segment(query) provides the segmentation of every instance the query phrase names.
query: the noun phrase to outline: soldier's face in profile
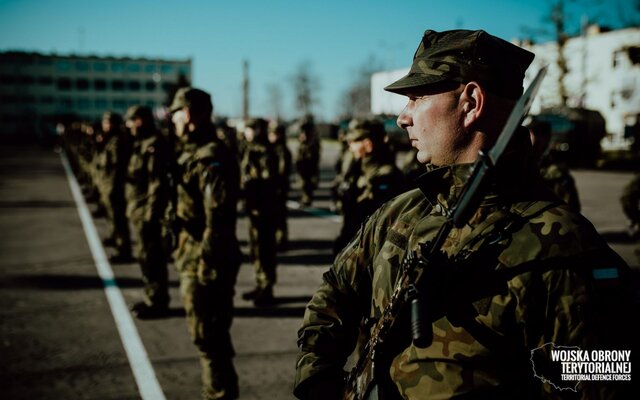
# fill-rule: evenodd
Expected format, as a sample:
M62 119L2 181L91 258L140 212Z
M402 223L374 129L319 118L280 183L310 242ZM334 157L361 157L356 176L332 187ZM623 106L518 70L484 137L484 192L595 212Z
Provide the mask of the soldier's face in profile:
M407 131L412 147L416 148L418 161L423 164L430 163L437 166L449 165L458 162L463 151L467 144L464 133L462 122L462 113L457 90L437 93L433 93L426 90L417 90L407 94L408 102L404 109L397 119L397 125Z
M252 142L254 140L255 136L255 132L253 128L245 128L244 132L244 136L245 138L248 142Z
M181 137L185 134L187 122L187 116L185 110L179 110L174 112L172 116L172 122L175 127L175 132L176 136Z
M110 132L112 128L112 125L110 120L105 118L101 121L102 129L103 132Z

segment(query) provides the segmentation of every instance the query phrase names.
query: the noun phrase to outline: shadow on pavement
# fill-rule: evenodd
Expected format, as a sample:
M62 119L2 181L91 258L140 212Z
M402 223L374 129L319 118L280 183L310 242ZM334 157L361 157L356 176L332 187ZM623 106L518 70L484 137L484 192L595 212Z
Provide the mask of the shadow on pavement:
M601 233L601 236L609 243L623 244L628 243L633 243L638 240L633 238L625 231L620 231L618 232L607 232Z
M234 311L234 317L261 317L302 318L306 307L236 307Z

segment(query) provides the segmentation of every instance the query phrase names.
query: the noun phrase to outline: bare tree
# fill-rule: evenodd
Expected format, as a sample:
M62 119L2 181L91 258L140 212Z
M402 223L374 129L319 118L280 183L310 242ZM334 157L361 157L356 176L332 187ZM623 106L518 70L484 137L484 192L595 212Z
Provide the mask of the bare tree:
M363 117L369 114L371 110L371 76L374 72L379 71L384 69L384 65L371 54L366 62L359 67L356 73L352 85L345 90L342 101L343 112L343 116L348 118L355 117Z
M308 61L304 61L299 66L297 71L293 76L292 82L294 91L295 107L301 116L313 115L313 107L317 102L317 97L316 93L320 90L320 85L318 79L312 72L312 64Z

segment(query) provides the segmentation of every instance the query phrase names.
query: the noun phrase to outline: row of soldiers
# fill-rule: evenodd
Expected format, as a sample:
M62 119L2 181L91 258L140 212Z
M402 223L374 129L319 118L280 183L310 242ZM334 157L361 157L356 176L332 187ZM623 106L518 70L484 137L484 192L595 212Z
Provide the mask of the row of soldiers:
M152 111L146 106L130 107L124 119L115 113L105 113L100 126L74 125L64 131L64 144L87 195L99 201L111 223L111 231L104 243L115 246L116 253L109 259L113 263L132 262L131 236L135 237L135 255L141 266L145 300L131 306L132 313L141 320L167 315L169 305L168 264L172 258L180 277L180 290L190 334L200 354L203 384L202 394L205 399L234 399L238 397L238 379L232 361L234 350L229 332L233 314L234 288L242 257L236 234L238 203L242 196L250 227L251 257L255 268L256 288L242 295L259 306L273 304L273 287L276 281L276 249L287 245L286 204L293 161L286 144L285 127L280 124L269 124L265 119L250 119L236 131L226 126L216 126L212 121L213 105L209 93L193 88L182 88L176 94L170 107L171 123L163 130L157 129ZM301 128L301 143L295 164L303 180L303 203L310 204L319 178L319 147L312 119L306 119Z

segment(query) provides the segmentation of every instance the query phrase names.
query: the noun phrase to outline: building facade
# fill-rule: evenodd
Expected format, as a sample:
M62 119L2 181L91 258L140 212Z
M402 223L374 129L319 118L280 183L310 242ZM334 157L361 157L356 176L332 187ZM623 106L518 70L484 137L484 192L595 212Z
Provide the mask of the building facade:
M17 52L0 52L0 135L41 135L43 130L50 129L61 119L79 119L89 121L98 121L103 112L109 110L123 114L130 105L143 104L157 110L167 102L168 93L174 90L181 76L191 83L191 60L175 60L64 55Z
M633 28L603 32L593 26L582 36L572 38L567 41L563 50L568 69L563 81L567 95L567 106L584 108L598 111L605 118L607 135L601 142L603 149L628 149L633 140L624 134L636 124L640 115L640 28ZM518 43L523 47L533 52L536 56L525 77L525 88L542 66L548 65L549 69L531 109L531 115L539 114L542 110L562 105L559 88L558 48L555 42L538 44ZM399 114L406 103L406 98L383 91L385 86L407 73L409 68L379 72L371 76L371 98L372 114Z

